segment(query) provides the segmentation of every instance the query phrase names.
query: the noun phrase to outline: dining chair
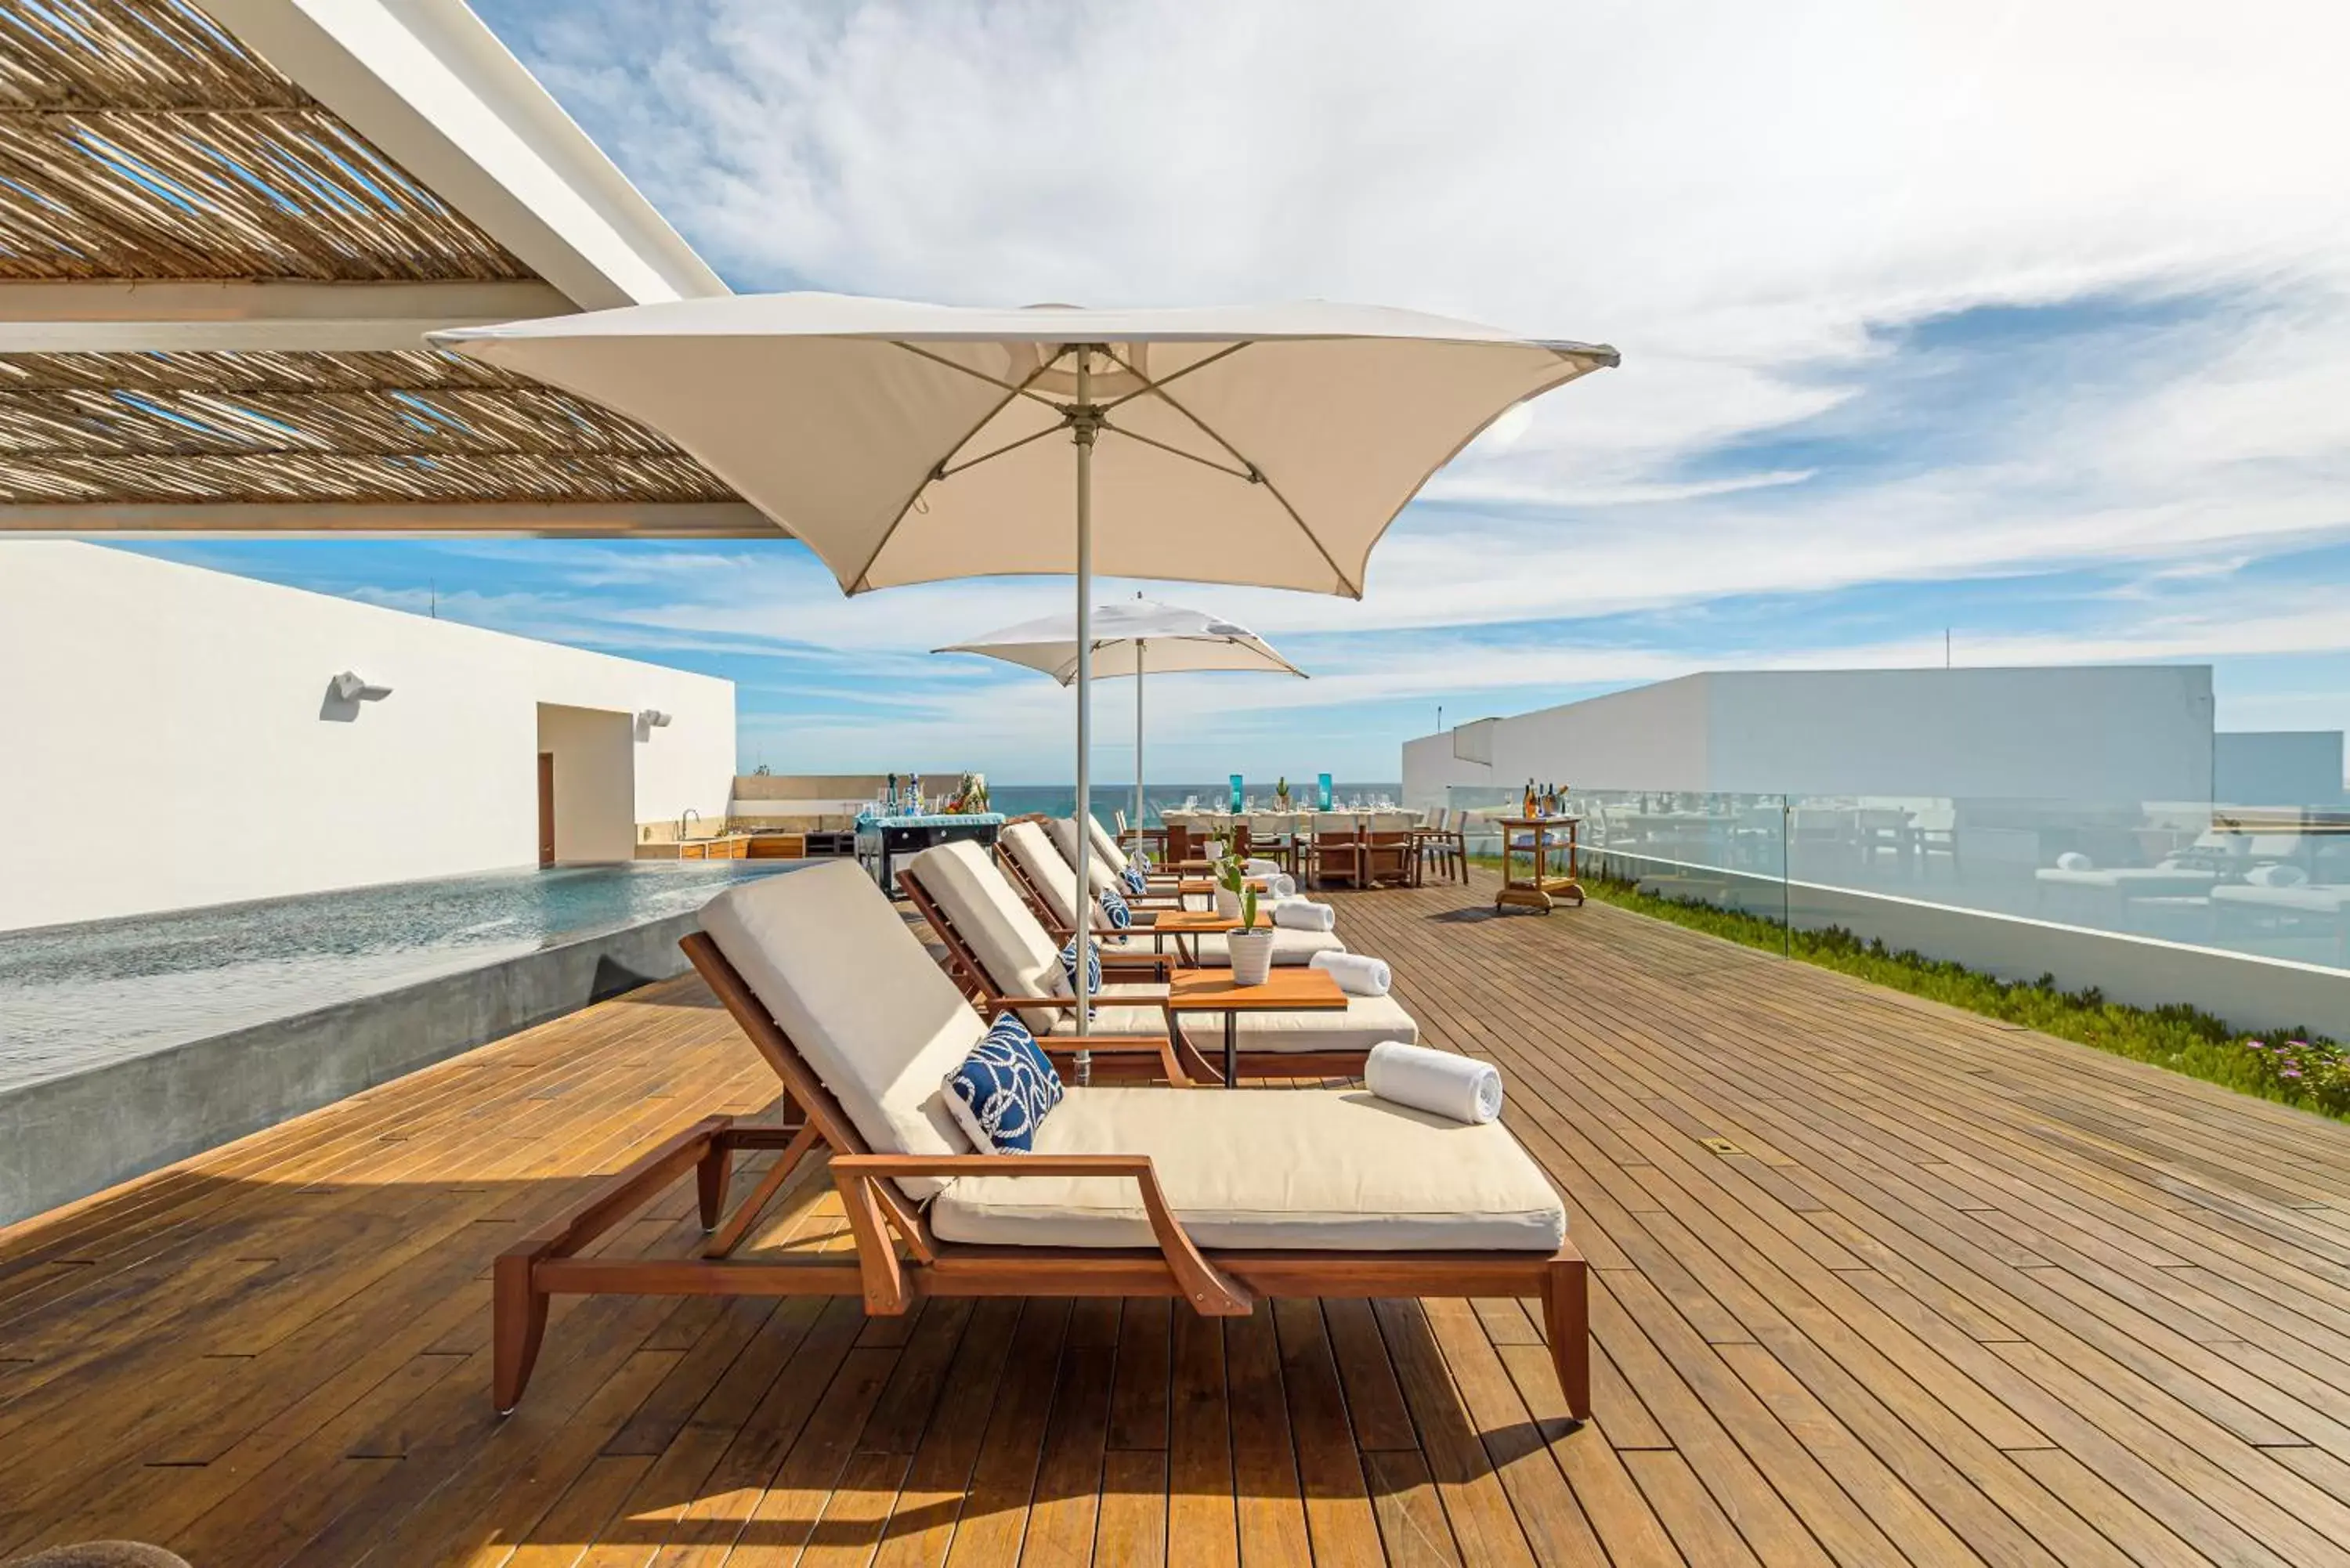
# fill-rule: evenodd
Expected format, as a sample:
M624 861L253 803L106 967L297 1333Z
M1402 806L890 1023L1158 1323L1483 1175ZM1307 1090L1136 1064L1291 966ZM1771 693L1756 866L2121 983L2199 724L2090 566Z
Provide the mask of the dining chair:
M1367 860L1361 819L1350 813L1315 813L1311 820L1311 840L1308 878L1318 886L1336 877L1343 877L1354 888L1367 886L1366 866Z
M1246 825L1251 855L1275 861L1287 873L1295 875L1297 869L1296 846L1292 820L1275 814L1257 813L1249 817Z
M1389 811L1370 813L1364 823L1365 880L1375 883L1383 881L1417 885L1419 859L1416 850L1416 819L1409 813Z

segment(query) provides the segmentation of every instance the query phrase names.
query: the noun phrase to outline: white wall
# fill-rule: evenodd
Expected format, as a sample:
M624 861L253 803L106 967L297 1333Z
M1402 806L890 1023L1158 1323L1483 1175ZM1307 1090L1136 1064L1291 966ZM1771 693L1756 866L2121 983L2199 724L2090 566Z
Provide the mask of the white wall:
M2210 670L2203 665L1987 670L1721 672L1696 675L1505 719L1496 726L1490 771L1453 761L1449 733L1407 742L1403 754L1407 798L1433 805L1446 782L1519 786L1529 777L1592 789L2038 799L2094 803L2210 799L2213 752Z
M554 855L558 864L610 862L633 858L636 837L634 754L638 727L632 714L541 703L536 708L537 750L553 757Z
M76 542L0 542L0 929L536 864L537 713L541 702L627 715L650 706L674 714L673 723L634 738L634 809L641 820L672 817L690 805L714 818L724 811L736 758L731 682L485 631ZM336 702L328 683L346 669L391 691L381 701Z
M2345 735L2339 731L2224 732L2215 736L2215 800L2243 805L2333 805L2344 798Z

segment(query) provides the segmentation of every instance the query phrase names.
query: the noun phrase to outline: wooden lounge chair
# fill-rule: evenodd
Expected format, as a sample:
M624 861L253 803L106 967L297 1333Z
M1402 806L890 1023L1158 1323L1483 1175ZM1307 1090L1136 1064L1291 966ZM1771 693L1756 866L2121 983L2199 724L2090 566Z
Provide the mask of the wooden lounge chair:
M984 998L1032 1009L1060 1000L1046 1023L1031 1023L1050 1047L1074 1047L1074 1020L1055 983L1060 944L976 845L941 845L916 857L899 872L899 886L947 949L947 969L983 1012L989 1010ZM1369 1048L1382 1042L1418 1043L1418 1023L1391 997L1349 997L1344 1012L1244 1013L1236 1023L1239 1074L1243 1077L1359 1076ZM1105 951L1106 989L1093 1023L1108 1037L1125 1040L1163 1034L1176 1043L1184 1072L1201 1080L1222 1082L1222 1070L1191 1044L1164 1007L1164 988L1115 985L1112 954Z
M1564 1208L1542 1171L1499 1122L1469 1127L1409 1111L1354 1090L1223 1095L1182 1088L1073 1088L1039 1127L1035 1154L976 1154L941 1105L941 1083L987 1028L873 885L852 866L833 864L740 885L712 900L684 950L783 1085L783 1124L753 1127L712 1116L653 1148L578 1205L496 1260L494 1288L494 1400L504 1413L524 1395L555 1294L860 1295L868 1314L901 1315L925 1296L1171 1296L1206 1316L1247 1316L1258 1297L1538 1296L1555 1371L1574 1417L1590 1414L1586 1262L1565 1237ZM760 1213L812 1154L827 1153L856 1251L735 1256ZM709 1242L700 1257L648 1259L582 1252L691 1171ZM730 1216L725 1204L736 1152L779 1147L779 1158Z
M1149 925L1159 909L1180 909L1184 905L1180 879L1160 877L1154 885L1146 877L1147 892L1137 895L1121 879L1127 862L1122 855L1114 859L1101 851L1107 836L1097 823L1093 825L1096 836L1090 838L1087 881L1097 901L1105 889L1115 888L1132 909L1136 925ZM1074 819L1052 817L1042 825L1050 843L1065 863L1075 868L1076 827Z
M1064 942L1075 927L1076 872L1041 827L1024 823L1008 826L999 839L999 855L1011 879L1047 929L1059 932ZM1305 965L1316 952L1347 952L1347 945L1335 932L1276 929L1272 961L1278 965ZM1192 938L1192 948L1201 966L1229 967L1229 951L1223 936L1211 933ZM1086 903L1089 914L1098 910L1098 904L1089 897Z

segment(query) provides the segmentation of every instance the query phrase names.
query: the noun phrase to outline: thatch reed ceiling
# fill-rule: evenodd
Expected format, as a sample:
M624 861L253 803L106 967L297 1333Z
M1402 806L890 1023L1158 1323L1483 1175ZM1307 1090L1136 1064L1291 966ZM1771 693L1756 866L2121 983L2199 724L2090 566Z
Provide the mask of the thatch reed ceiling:
M528 267L302 88L185 0L0 0L0 316L10 285L203 280L267 284L477 283L532 279ZM571 395L422 348L409 352L188 351L139 353L0 353L0 506L139 506L239 503L729 503L733 493L671 445L639 424Z
M25 279L211 279L410 280L527 278L531 273L485 233L448 206L333 114L183 0L15 0L0 8L0 277Z
M440 353L178 353L165 356L0 354L0 502L39 504L102 501L168 503L320 501L726 501L733 493L676 449L641 426L575 396Z

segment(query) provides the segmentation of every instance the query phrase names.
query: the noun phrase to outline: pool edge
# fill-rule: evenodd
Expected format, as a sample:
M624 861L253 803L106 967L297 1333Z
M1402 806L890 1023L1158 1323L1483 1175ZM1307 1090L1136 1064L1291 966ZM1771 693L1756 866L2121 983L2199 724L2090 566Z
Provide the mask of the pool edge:
M601 930L512 957L265 1023L249 1025L0 1094L0 1227L6 1227L652 981L681 973L687 966L677 941L699 924L696 910Z

